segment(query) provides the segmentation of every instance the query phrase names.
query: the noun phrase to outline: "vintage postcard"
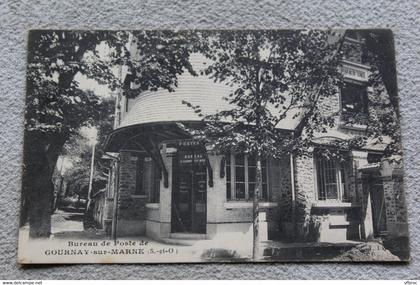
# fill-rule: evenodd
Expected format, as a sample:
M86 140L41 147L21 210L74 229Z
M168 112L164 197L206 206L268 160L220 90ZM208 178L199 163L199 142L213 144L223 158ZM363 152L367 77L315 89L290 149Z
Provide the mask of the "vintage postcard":
M401 135L393 36L390 30L367 30L150 30L126 31L30 30L28 36L27 85L23 172L18 261L23 264L40 263L157 263L299 261L409 261L407 213L403 185Z

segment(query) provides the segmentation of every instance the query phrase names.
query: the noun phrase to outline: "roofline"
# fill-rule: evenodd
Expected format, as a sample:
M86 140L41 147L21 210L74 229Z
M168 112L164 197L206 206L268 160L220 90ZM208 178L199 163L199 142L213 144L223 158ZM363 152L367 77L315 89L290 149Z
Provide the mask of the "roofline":
M119 133L124 132L128 130L138 128L136 127L158 126L166 125L167 126L175 126L180 123L183 124L203 124L203 121L199 120L173 120L171 121L160 121L144 123L134 124L117 128L107 135L104 145L105 150L107 149L112 137L113 137ZM294 132L294 129L292 129L276 128L280 131L289 132ZM230 122L226 122L227 125Z
M115 129L109 134L108 134L104 143L105 149L106 149L112 136L121 132L123 132L127 130L133 129L140 126L163 125L175 125L179 123L187 123L199 124L204 122L200 120L183 120L177 121L179 120L174 120L172 121L160 121L144 123L135 124L121 127ZM364 146L364 147L356 148L352 149L356 151L373 152L376 153L381 154L385 151L381 150L375 149L369 149L368 147ZM297 130L293 129L276 128L280 131L283 131L293 133ZM320 143L316 144L319 146L323 146L327 147L330 145L327 144ZM335 137L333 136L327 136L330 137ZM338 138L336 139L340 139L342 138ZM228 124L228 122L225 123Z

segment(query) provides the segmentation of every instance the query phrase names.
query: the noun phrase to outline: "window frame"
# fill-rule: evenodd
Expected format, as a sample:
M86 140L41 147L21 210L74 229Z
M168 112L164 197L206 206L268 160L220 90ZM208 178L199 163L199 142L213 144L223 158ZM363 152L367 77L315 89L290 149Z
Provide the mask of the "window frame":
M230 166L226 162L225 169L226 177L225 181L226 187L226 193L225 197L227 201L231 202L240 201L240 202L247 201L251 201L254 199L249 196L249 154L244 154L244 170L245 198L236 198L236 165L237 167L236 160L236 156L241 153L230 153ZM267 158L266 160L265 166L266 170L266 187L267 191L266 198L263 198L263 193L261 190L260 197L262 201L270 201L269 172L269 163ZM227 170L228 165L230 168L230 198L227 197L228 185L228 181L227 174L229 173Z
M326 158L319 157L314 157L314 167L315 173L314 171L315 193L315 200L319 202L338 202L340 203L348 201L349 183L348 185L349 178L346 172L346 164L343 162L339 162L335 160L332 161L334 165L334 175L336 180L337 192L337 198L328 198L327 193L327 189L325 181L324 184L324 193L325 198L320 200L320 185L318 177L319 177L319 162L324 162L324 173L323 177L326 177L325 172L327 171L325 167Z
M343 55L343 59L354 63L364 64L365 63L364 56L364 52L362 48L363 41L364 43L363 37L360 33L360 32L353 30L347 30L345 36L342 50L343 50L344 54ZM349 47L346 45L350 45L354 46L352 48L360 49L360 61L356 59L352 58L351 54L348 54L346 49ZM353 32L355 37L353 37L348 34Z
M160 203L160 181L159 168L158 166L152 158L151 160L151 172L152 170L151 179L151 186L149 190L149 197L148 199L149 203Z
M367 118L369 116L368 95L369 97L368 91L368 87L365 83L359 82L352 80L345 80L344 83L345 85L349 84L355 86L360 87L364 89L364 93L363 94L359 94L361 101L362 106L361 110L357 111L352 111L344 110L344 90L346 86L339 88L340 94L340 110L342 114L342 115L347 116L351 115L354 116L359 115L357 116L362 116Z
M145 196L148 194L147 193L145 185L145 176L144 178L145 172L145 162L146 156L141 155L137 155L136 158L136 169L135 167L136 174L136 178L135 187L134 191L133 196Z
M148 203L160 203L160 182L161 180L160 175L160 171L159 167L156 163L152 157L143 152L139 152L138 154L130 156L136 159L135 163L136 163L135 174L136 178L134 193L130 196L137 198L147 198ZM146 177L146 171L150 171L148 177ZM150 169L146 168L150 167Z

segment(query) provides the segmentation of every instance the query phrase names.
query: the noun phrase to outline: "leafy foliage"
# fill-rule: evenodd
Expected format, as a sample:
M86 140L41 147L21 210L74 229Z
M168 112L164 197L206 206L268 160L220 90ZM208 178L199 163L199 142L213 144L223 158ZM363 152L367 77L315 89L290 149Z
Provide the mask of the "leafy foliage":
M394 45L392 32L389 30L374 30L364 32L366 56L371 65L371 71L369 80L370 84L373 88L373 95L369 99L369 103L370 107L378 111L375 116L370 116L367 125L368 127L366 131L368 137L386 145L384 152L384 156L397 163L401 163L402 154L399 104L398 100Z
M128 68L129 72L128 80L132 83L131 88L126 88L126 95L130 98L135 97L145 90L155 91L160 88L166 89L171 92L178 86L177 77L186 70L193 75L196 75L189 60L190 54L196 50L197 42L198 39L195 32L189 31L175 31L164 30L160 31L133 31L131 45L134 48L130 50L132 56L124 62Z
M203 130L191 130L196 137L209 140L219 152L226 152L231 150L268 155L276 157L291 152L301 153L307 151L315 132L326 132L326 127L335 124L332 115L322 112L320 101L336 94L338 86L342 85L342 76L339 69L340 55L338 51L341 41L331 41L332 33L324 31L278 31L264 30L262 31L225 31L204 33L201 51L211 62L204 72L216 81L223 82L231 87L232 91L226 99L233 108L212 114L203 114L200 106L192 106L189 102L184 102L203 118L206 126ZM295 134L278 127L284 122L296 128Z
M72 162L71 168L67 170L64 176L69 186L69 192L78 194L87 195L87 187L89 182L92 153L92 146L90 140L83 134L80 131L72 135L63 148L62 155ZM100 158L105 154L104 147L104 143L107 136L113 129L114 117L114 106L115 102L114 98L105 99L103 104L107 106L101 114L101 118L95 123L94 128L98 130L97 143L95 148L94 173L93 181L94 185L99 185L102 180L104 185L107 178L109 164L105 161ZM97 190L94 186L93 190Z
M384 157L396 159L401 158L401 141L394 55L392 33L388 30L359 31L362 45L346 41L344 32L320 31L239 31L203 32L200 51L206 55L211 64L202 72L217 81L222 82L231 87L232 91L226 99L233 108L212 114L203 114L201 106L183 102L202 118L206 128L201 130L182 127L195 137L213 145L223 153L231 150L254 153L259 149L262 153L277 157L287 153L306 155L314 148L319 148L323 157L342 160L347 159L346 152L365 146L369 143L379 143L385 145ZM335 96L345 84L340 68L343 56L348 57L352 55L362 56L362 60L371 67L369 85L372 90L367 100L369 115L355 113L348 117L340 110L329 110L330 97ZM314 138L336 126L338 117L348 126L366 126L365 130L348 139L336 139L324 145L315 142ZM290 130L281 130L282 126L290 126Z
M99 55L98 45L104 42L113 46L114 54L124 55L123 37L127 37L122 33L93 32L85 31L31 31L29 39L29 48L27 78L27 114L26 127L27 131L41 132L47 134L69 134L73 133L82 126L91 124L98 119L102 110L102 99L98 97L92 92L83 92L74 79L75 75L79 73L96 80L100 83L107 83L112 90L118 86L118 80L111 71L112 63L117 62L117 58L109 59L106 63Z
M395 63L395 56L392 32L389 30L360 30L356 32L360 35L359 40L346 48L345 53L349 54L354 53L360 53L362 62L370 66L368 86L368 95L366 99L366 108L369 114L359 113L353 113L349 115L341 114L343 120L347 126L359 128L363 127L363 132L353 139L353 141L360 140L355 144L348 144L349 147L344 146L339 149L344 150L350 150L356 146L373 145L378 145L383 148L383 158L397 163L401 163L402 154L398 99Z
M165 88L171 91L177 84L177 75L181 74L185 67L192 72L188 60L190 49L181 33L167 32L81 31L35 30L30 32L27 74L27 86L24 163L22 214L21 225L25 222L30 211L30 235L35 237L48 236L50 229L50 220L49 211L53 190L52 177L57 160L66 142L77 134L81 127L92 126L101 121L109 106L102 98L93 93L82 90L75 78L77 74L94 80L100 84L105 84L112 90L124 86L114 68L117 65L126 65L133 76L124 83L134 82L135 88L129 96L135 98L141 91ZM135 53L127 49L131 41L137 41L139 49Z

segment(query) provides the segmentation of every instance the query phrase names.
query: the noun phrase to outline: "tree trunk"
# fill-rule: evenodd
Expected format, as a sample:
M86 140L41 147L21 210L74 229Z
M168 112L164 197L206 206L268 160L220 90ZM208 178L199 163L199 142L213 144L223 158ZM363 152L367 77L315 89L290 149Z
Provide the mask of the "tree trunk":
M392 32L389 30L376 30L374 33L370 32L366 33L366 46L369 51L377 55L379 59L378 66L378 70L382 78L391 103L397 115L397 120L399 120L399 110L397 78L397 74L395 68L395 61L394 40Z
M31 238L44 238L49 237L51 230L51 213L53 208L54 194L54 186L52 182L52 175L61 149L66 139L57 135L53 137L40 134L33 132L25 132L24 164L23 189L24 211L27 215L27 219L29 222L29 233ZM24 224L25 220L20 222Z
M54 185L52 181L52 175L62 148L69 137L69 133L65 131L57 133L49 134L39 131L30 131L26 130L24 141L24 160L22 189L22 212L25 214L21 216L20 224L23 225L29 220L30 234L30 238L36 238L49 237L51 230L51 214L53 209L54 199ZM59 90L66 90L69 88L77 70L69 70L71 71L60 73L58 81L58 86ZM32 118L26 117L26 121ZM28 85L30 87L30 79ZM36 89L36 86L31 87Z
M64 176L62 176L60 178L60 183L59 188L57 194L55 198L53 209L53 213L58 209L59 209L61 202L61 198L63 195L63 190ZM60 170L60 175L61 175L61 171Z
M37 178L36 184L39 184L30 189L31 194L29 200L29 233L31 238L49 238L51 231L51 212L53 193L54 190L52 182L47 179L43 179ZM44 174L40 173L40 175L46 175Z
M256 164L257 166L256 171L256 175L257 183L255 191L254 189L253 210L253 260L255 260L259 259L260 255L259 222L259 202L260 196L262 192L262 174L261 157L261 153L258 151L256 158Z

